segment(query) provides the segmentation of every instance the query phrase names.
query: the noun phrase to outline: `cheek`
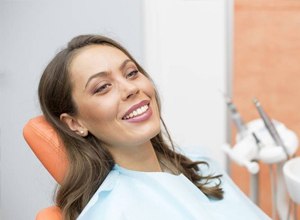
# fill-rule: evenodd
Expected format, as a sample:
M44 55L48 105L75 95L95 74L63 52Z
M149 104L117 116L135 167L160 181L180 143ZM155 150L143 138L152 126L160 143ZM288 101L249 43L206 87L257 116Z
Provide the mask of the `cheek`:
M151 97L151 98L155 104L157 108L156 110L158 115L159 113L159 109L158 104L156 100L156 93L155 88L152 82L148 80L145 84L144 91L147 96Z
M106 100L101 100L101 103L97 102L91 102L83 103L80 109L79 109L81 118L85 124L85 125L89 130L94 131L100 126L100 127L107 126L109 122L110 122L116 118L117 112L117 104L111 101L114 99L108 99ZM81 108L82 111L80 111Z
M155 97L155 89L153 84L149 79L145 77L145 78L142 83L143 90L147 96L151 97Z

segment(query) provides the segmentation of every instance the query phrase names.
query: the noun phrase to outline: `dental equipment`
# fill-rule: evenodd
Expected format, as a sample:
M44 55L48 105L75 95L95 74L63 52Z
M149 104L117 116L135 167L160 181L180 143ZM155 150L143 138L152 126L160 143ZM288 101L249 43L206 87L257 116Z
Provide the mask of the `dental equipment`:
M250 179L250 197L252 201L258 205L259 201L258 196L259 198L259 191L258 186L259 182L259 164L255 160L255 156L260 148L261 146L261 142L255 134L256 133L252 132L251 133L256 143L257 149L251 148L241 148L245 152L239 152L237 151L233 152L228 145L226 147L224 144L224 149L230 157L235 157L235 161L239 161L239 164L246 167L251 174ZM232 99L223 93L227 106L230 112L231 117L237 129L237 142L247 136L249 132L247 127L232 100ZM238 157L243 153L244 157Z
M246 167L251 174L257 174L259 170L259 165L255 162L253 162L253 158L254 160L257 153L255 148L248 148L236 146L235 150L233 152L229 145L223 145L223 150L240 165ZM237 136L236 141L239 142L245 138L246 137L248 137L248 129L241 117L236 107L232 101L226 94L222 93L224 97L232 119L237 129ZM253 139L246 138L253 144Z
M226 103L231 115L231 117L237 129L238 133L242 139L244 137L247 135L247 127L246 127L244 122L241 117L236 107L230 98L223 93Z
M290 213L290 211L294 211L294 220L298 219L297 216L297 203L299 206L300 202L300 157L296 157L296 158L291 159L284 164L283 168L283 172L286 185L290 196L290 201L294 204L292 209L294 210L289 210L287 219L289 219Z
M285 157L279 162L275 164L276 174L276 182L275 179L274 174L272 171L272 167L270 167L270 174L272 191L273 199L273 206L272 211L273 215L273 219L276 219L277 214L276 209L276 205L278 208L278 214L282 219L284 215L282 210L280 213L279 211L279 207L281 207L281 210L286 209L289 214L289 205L286 204L286 202L282 202L287 199L286 194L287 194L283 180L283 176L282 172L283 166L283 162L281 161L289 160L290 156L287 148L275 127L272 121L263 109L259 101L255 98L254 97L253 101L259 113L259 114L263 121L269 133L272 137L276 145L280 147L283 149ZM285 213L287 211L285 210L284 210Z
M268 116L264 110L263 109L258 99L254 98L253 101L255 105L257 110L258 110L259 114L263 121L266 127L273 139L276 145L277 145L283 148L284 152L286 156L286 159L289 159L290 156L289 155L286 147L280 136L277 131L272 121Z
M247 168L250 174L250 196L253 202L257 198L252 195L258 195L259 188L258 187L258 174L259 168L258 161L269 165L270 171L272 195L272 213L273 219L276 219L278 215L280 219L285 219L289 211L289 207L287 199L288 192L287 191L283 179L282 167L286 160L296 153L298 146L298 137L294 132L285 127L283 123L275 120L271 120L267 114L264 111L261 105L257 99L253 100L260 115L261 119L256 119L250 122L242 124L243 126L242 130L244 135L243 137L238 133L236 137L236 143L233 147L228 144L223 144L223 149L230 158L241 166L243 166ZM227 105L233 116L237 111L231 99L227 99ZM233 122L236 118L232 117ZM241 118L240 114L237 119Z
M223 150L227 153L231 160L235 161L238 164L247 168L250 174L250 197L255 203L255 195L259 195L258 178L256 180L254 175L259 171L259 166L256 160L269 165L270 169L272 196L272 213L273 219L276 219L277 212L281 219L285 219L288 209L288 205L286 199L287 192L283 180L282 171L281 169L286 158L284 151L274 143L274 141L269 132L266 128L262 119L256 119L246 124L248 129L248 135L233 146L227 144L223 145ZM297 151L298 145L298 139L295 133L287 128L280 122L274 120L274 125L286 145L289 153L293 154ZM258 139L258 142L255 138L255 135ZM254 132L254 135L251 133Z

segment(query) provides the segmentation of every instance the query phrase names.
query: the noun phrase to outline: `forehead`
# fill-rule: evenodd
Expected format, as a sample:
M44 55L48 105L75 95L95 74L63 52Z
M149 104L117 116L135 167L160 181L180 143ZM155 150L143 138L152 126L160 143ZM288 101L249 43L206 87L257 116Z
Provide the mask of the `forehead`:
M91 45L83 48L79 50L72 60L70 66L70 72L72 73L84 71L85 72L90 72L94 74L95 73L101 71L108 71L108 68L113 68L114 65L118 65L124 61L126 59L128 59L128 56L123 52L117 48L111 46L103 45Z

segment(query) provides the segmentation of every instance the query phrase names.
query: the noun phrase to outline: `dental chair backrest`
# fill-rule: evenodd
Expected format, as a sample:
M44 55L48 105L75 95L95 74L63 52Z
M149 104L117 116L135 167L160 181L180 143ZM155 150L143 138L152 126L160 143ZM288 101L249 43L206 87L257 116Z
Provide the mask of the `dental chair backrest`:
M66 154L65 149L61 140L52 126L45 120L44 116L38 116L28 121L23 130L23 134L26 141L34 153L48 171L57 182L58 184L62 183L68 167L68 162ZM57 206L51 206L40 211L37 215L36 220L63 220L62 216L61 211Z

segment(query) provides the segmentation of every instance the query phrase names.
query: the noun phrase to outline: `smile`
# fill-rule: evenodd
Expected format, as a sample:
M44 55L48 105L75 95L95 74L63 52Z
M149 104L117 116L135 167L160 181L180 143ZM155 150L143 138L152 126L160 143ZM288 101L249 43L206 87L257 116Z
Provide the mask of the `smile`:
M147 111L149 107L149 104L147 104L143 106L138 108L130 113L123 117L122 119L125 120L136 117L137 116L141 115Z
M122 120L125 120L126 122L135 123L147 121L151 116L152 114L152 110L150 104L150 100L144 100L130 107L127 111L122 118Z

